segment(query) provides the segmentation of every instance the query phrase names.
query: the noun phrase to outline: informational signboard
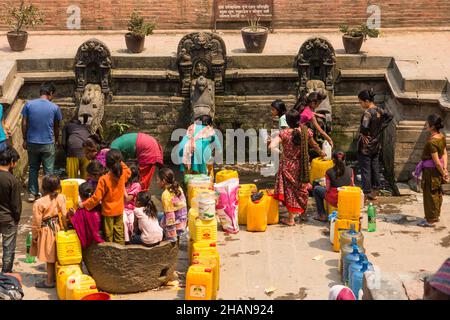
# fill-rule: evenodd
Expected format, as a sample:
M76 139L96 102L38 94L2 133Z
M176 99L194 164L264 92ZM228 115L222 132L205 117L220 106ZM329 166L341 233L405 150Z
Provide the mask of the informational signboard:
M267 21L272 22L273 18L273 0L215 0L214 7L214 18L215 22L214 29L217 21L227 21L231 22L236 21L247 21L251 17L259 17L261 21Z

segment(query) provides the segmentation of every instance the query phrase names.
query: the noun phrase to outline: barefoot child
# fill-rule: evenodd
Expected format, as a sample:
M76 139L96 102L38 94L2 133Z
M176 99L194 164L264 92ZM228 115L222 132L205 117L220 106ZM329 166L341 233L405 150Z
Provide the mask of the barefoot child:
M151 195L146 191L142 191L137 194L136 204L136 208L134 210L135 222L135 226L134 230L138 231L132 236L131 243L134 244L143 244L147 246L157 245L163 238L163 231L159 224L157 216L157 211L155 206L151 199Z
M96 189L92 197L86 200L81 204L81 208L85 207L87 210L91 210L101 203L102 207L103 224L105 241L124 244L124 229L123 218L124 206L125 184L131 175L131 171L122 160L122 155L120 151L113 149L107 152L105 162L109 172L100 178Z
M44 192L44 196L36 201L33 206L32 229L32 244L30 254L37 257L39 260L47 263L47 277L46 281L38 282L34 285L38 288L55 288L55 263L57 258L56 251L56 233L61 230L60 223L66 229L66 200L64 195L58 193L61 187L59 177L53 174L44 176L42 183L42 187Z
M159 170L157 181L158 187L164 190L162 194L162 204L164 212L164 215L161 222L161 226L164 230L165 238L166 240L174 242L178 240L178 237L184 234L186 228L187 214L187 209L185 196L182 189L176 180L173 171L169 168L166 167Z
M128 180L125 187L125 208L123 217L124 221L124 235L126 243L130 241L130 238L133 234L133 226L135 221L133 212L135 208L136 197L142 189L140 182L139 172L138 167L133 163L131 163L128 165L131 171L131 176Z

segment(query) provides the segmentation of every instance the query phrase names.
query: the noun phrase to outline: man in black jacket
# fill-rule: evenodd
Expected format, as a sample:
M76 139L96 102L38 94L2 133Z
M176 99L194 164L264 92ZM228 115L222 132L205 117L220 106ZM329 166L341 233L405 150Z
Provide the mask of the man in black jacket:
M16 150L11 147L7 147L4 151L0 152L0 232L2 236L3 255L2 260L2 273L11 273L13 268L15 253L17 231L22 209L22 205L19 182L12 173L12 170L16 165L20 157Z

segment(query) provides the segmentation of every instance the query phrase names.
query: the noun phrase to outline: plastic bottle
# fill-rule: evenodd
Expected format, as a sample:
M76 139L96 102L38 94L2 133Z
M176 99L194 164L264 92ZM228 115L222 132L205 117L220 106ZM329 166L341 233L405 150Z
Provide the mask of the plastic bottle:
M35 257L30 255L30 251L32 243L32 232L29 232L26 239L26 257L25 262L28 263L34 263L35 261Z
M331 156L332 150L331 146L328 141L324 141L322 145L322 150L326 155L327 156L323 159L326 160L331 160Z
M376 230L376 208L372 205L374 204L370 203L367 210L368 218L368 232L375 232Z
M364 272L368 270L368 266L369 262L365 259L362 263L362 267L359 271L355 271L352 275L352 277L350 280L350 285L349 283L350 288L353 292L357 300L359 299L359 291L362 289L363 283Z
M351 264L350 265L348 269L348 280L345 284L349 286L350 288L352 279L354 273L361 270L362 268L363 262L365 261L368 263L367 270L372 271L374 271L374 267L373 267L372 263L369 262L366 255L360 252L359 259Z
M360 253L360 249L358 245L357 245L355 241L352 247L352 252L344 256L343 263L343 282L347 284L349 272L349 266L354 262L359 260ZM352 240L356 240L354 237Z

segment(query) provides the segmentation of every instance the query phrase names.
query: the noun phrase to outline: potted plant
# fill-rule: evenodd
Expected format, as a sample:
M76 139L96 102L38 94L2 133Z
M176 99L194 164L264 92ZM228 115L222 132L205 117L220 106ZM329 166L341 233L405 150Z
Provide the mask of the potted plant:
M145 38L148 35L152 34L156 24L144 22L144 18L137 13L138 12L133 12L130 19L128 23L128 33L126 33L125 37L127 49L133 53L139 53L144 50Z
M340 30L343 34L343 42L346 53L351 54L355 54L359 53L362 46L363 42L367 40L367 37L373 38L378 37L379 33L379 29L370 29L367 25L363 24L362 25L350 29L348 25L341 25Z
M5 8L6 14L4 18L2 19L12 30L7 33L7 37L11 50L16 51L24 51L27 43L28 37L28 33L22 29L29 26L33 27L40 24L44 24L44 16L37 7L32 4L25 4L25 0L21 0L20 5L16 7L9 5Z
M266 42L268 35L268 28L259 26L260 17L254 16L248 19L249 26L242 28L241 32L244 44L247 52L252 53L259 53L263 52Z

